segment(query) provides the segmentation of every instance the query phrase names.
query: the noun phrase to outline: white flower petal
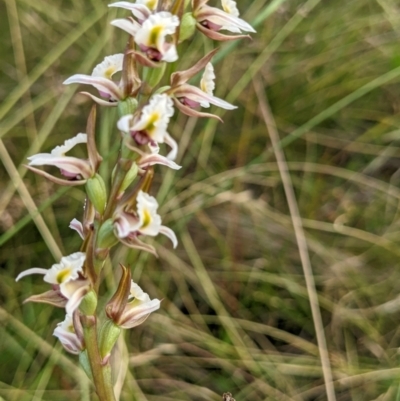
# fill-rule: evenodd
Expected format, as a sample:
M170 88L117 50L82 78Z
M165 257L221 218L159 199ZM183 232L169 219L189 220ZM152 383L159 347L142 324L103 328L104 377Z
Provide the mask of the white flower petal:
M117 128L121 131L127 133L131 132L130 131L130 126L132 122L132 119L133 115L129 114L131 115L126 115L120 118L117 123Z
M122 94L120 89L116 83L106 78L100 77L95 77L90 75L80 74L75 74L63 82L64 85L72 84L74 83L91 85L95 87L98 91L102 93L112 97L112 98L117 100L122 98Z
M78 354L83 350L83 345L77 336L74 329L72 317L70 314L67 314L65 320L57 325L53 333L53 335L59 339L63 346L66 350L73 354Z
M54 156L50 154L38 154L28 157L30 167L31 166L41 166L46 165L55 166L59 168L64 170L72 175L81 175L85 178L89 178L92 174L92 171L89 162L84 160L73 157L65 156Z
M138 165L141 168L146 168L153 165L157 164L164 165L170 168L175 170L179 170L181 167L173 161L166 157L158 154L146 154L139 158Z
M26 270L22 272L16 277L15 281L19 281L22 278L29 275L36 274L40 274L45 275L48 271L47 269L39 268L35 267L37 268L31 268Z
M139 285L133 282L133 280L132 279L131 284L130 293L128 299L130 299L134 298L140 301L141 302L149 302L150 300L150 298L148 294L143 291Z
M112 25L121 29L133 36L135 36L140 28L140 26L136 21L132 21L127 19L118 19L111 21L111 25Z
M67 303L66 306L66 311L68 314L72 314L79 306L83 298L88 292L90 287L87 285L81 287L73 293L71 297L69 298Z
M51 151L51 155L58 156L63 156L70 150L78 144L87 143L87 134L81 133L79 133L74 137L66 140L63 145L57 146Z
M219 9L214 7L203 6L200 12L197 14L199 18L210 21L211 22L224 28L220 29L225 29L232 32L237 32L237 30L248 32L256 32L252 26L242 19L235 16Z
M215 88L215 83L214 81L216 77L214 71L213 65L210 63L208 63L205 68L200 84L200 87L202 91L212 96Z
M139 229L140 233L145 235L156 236L159 232L161 225L161 217L157 214L158 204L155 198L146 193L140 190L137 197L137 211L140 221L140 225Z
M69 227L70 228L76 231L83 240L84 240L84 236L83 227L82 223L75 218L70 222Z
M161 226L159 232L169 238L173 244L173 248L176 248L178 244L178 241L176 236L173 230L165 226Z
M132 306L128 303L126 306L124 311L121 316L120 321L120 327L127 329L135 327L140 324L148 317L150 313L160 308L160 300L156 299L152 299L154 300L137 305Z
M152 9L151 4L145 4L147 3L151 3L151 1L139 1L136 3L132 3L124 1L120 1L120 2L113 3L108 5L110 7L116 7L126 9L131 11L134 16L140 20L144 20L148 18L150 16L151 12L150 10L155 10L155 8L153 8Z
M178 150L178 145L176 141L168 134L166 134L164 140L164 141L167 145L171 147L171 151L168 153L167 158L171 160L175 160L177 156Z
M104 78L109 79L117 72L122 71L123 65L124 54L120 53L121 54L115 54L110 56L106 56L104 60L93 69L92 76L96 77L100 77Z

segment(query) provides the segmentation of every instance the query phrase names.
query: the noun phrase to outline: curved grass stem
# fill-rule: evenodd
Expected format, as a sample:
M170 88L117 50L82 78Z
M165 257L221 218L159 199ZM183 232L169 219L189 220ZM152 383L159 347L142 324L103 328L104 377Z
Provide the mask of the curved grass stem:
M274 153L276 158L284 189L289 209L304 274L312 314L316 333L320 357L328 401L336 401L335 389L334 389L332 373L326 341L319 303L306 240L298 205L291 180L288 168L283 151L279 145L279 137L275 122L267 102L266 96L262 89L261 83L255 82L254 84L259 102L261 112L267 129L269 133Z

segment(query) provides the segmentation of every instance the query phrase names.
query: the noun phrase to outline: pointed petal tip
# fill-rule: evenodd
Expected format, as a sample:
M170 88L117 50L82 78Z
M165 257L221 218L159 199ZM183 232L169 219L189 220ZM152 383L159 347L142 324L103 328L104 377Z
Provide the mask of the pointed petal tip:
M16 277L15 281L17 282L22 278L29 275L36 274L43 274L43 275L47 274L48 270L47 269L39 268L31 268L22 272Z

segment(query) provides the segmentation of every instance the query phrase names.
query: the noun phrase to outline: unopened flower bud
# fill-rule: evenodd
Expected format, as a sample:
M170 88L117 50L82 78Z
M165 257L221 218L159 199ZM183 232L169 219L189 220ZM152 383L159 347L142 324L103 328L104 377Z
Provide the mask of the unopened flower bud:
M164 74L166 67L166 63L164 62L160 62L158 68L155 68L147 67L145 76L145 80L151 89L157 86L161 80Z
M97 242L97 246L101 249L107 249L117 244L118 240L114 233L114 225L112 219L107 219L101 226L98 233Z
M102 358L107 358L110 354L115 344L118 339L121 332L121 328L116 325L112 320L106 320L103 325L100 332L100 338L99 342L100 354Z
M185 13L182 18L180 29L179 41L182 42L192 37L196 30L196 20L193 16L192 13Z
M92 290L85 295L81 301L79 308L79 309L83 314L87 316L91 316L94 315L97 307L97 298L96 293Z
M138 167L136 163L133 163L132 165L126 174L124 179L120 188L120 192L124 192L133 182L136 178L138 173Z
M103 179L100 175L96 174L91 178L87 180L86 187L88 196L93 205L98 212L102 214L105 209L107 198L106 187Z
M137 100L134 98L129 97L124 100L119 101L118 104L118 114L121 118L122 117L126 115L132 114L136 111L138 104Z

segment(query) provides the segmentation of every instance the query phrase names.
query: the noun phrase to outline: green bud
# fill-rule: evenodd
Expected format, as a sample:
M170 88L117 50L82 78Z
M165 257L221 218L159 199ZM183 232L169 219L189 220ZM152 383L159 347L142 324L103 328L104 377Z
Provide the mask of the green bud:
M118 113L119 117L122 117L126 115L133 114L136 110L138 106L138 101L134 98L129 97L124 100L118 102Z
M110 248L116 244L117 244L118 240L115 235L114 232L114 227L112 219L107 219L101 226L99 232L98 230L97 243L97 247L102 249L106 249Z
M96 175L88 179L86 184L86 188L88 196L90 200L95 208L99 213L103 214L106 205L107 197L106 187L104 181L100 175L96 174Z
M121 186L120 189L121 192L125 191L132 183L135 180L137 176L138 170L136 163L133 163L131 167L126 174L123 181Z
M171 86L168 85L166 86L161 87L154 92L154 94L161 94L165 92L170 89L171 89Z
M82 300L79 306L79 310L85 315L87 316L91 316L95 315L95 313L97 306L97 298L96 293L92 290L86 294Z
M164 74L166 67L166 63L164 62L160 62L158 68L153 68L147 67L145 70L145 79L144 79L150 87L151 88L153 88L157 86L161 80Z
M93 380L93 378L89 360L88 355L86 349L79 354L79 361L81 366L87 375L89 379Z
M121 328L114 324L113 320L106 320L101 328L100 333L100 339L99 343L100 353L101 357L104 358L110 354L121 332Z
M190 38L195 33L196 27L196 20L193 16L192 13L185 13L182 18L180 29L179 41L182 42L185 40Z

